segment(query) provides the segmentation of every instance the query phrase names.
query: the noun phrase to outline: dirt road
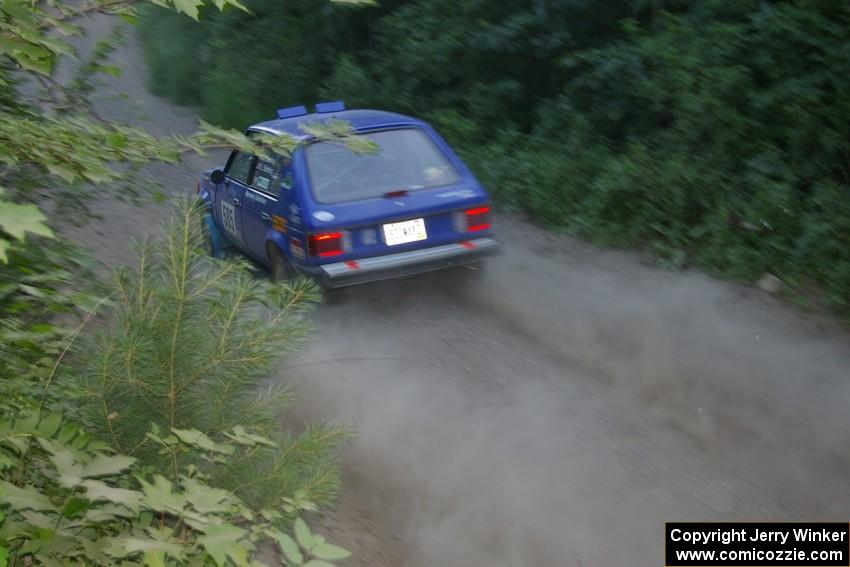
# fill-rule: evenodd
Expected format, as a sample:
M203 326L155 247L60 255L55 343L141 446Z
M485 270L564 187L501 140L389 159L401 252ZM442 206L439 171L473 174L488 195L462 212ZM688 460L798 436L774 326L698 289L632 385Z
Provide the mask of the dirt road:
M846 520L850 493L850 337L826 318L801 313L760 292L697 274L663 271L638 255L607 251L545 232L513 218L502 218L498 228L505 252L474 278L463 272L442 273L350 289L342 302L320 308L314 346L283 368L279 378L295 386L302 418L351 421L358 435L345 451L344 519L330 519L327 526L363 554L350 564L481 567L540 565L597 567L662 565L664 520ZM101 91L97 108L105 117L123 119L157 133L194 131L195 114L149 95L144 88L144 68L134 40L115 55L126 72ZM162 206L135 207L108 200L104 221L68 233L96 250L109 265L130 258L124 235L142 235L162 218ZM147 175L176 195L194 190L195 173L215 160L192 157L184 167L148 167Z

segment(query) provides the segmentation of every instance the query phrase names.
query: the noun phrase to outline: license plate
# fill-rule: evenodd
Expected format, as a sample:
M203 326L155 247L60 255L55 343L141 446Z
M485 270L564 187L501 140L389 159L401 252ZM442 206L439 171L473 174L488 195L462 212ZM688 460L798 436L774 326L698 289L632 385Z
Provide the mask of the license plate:
M221 216L223 228L234 236L238 236L238 232L236 218L236 208L230 203L223 200L221 202Z
M419 241L427 239L427 234L423 217L412 220L395 223L383 224L383 230L386 244L390 246Z

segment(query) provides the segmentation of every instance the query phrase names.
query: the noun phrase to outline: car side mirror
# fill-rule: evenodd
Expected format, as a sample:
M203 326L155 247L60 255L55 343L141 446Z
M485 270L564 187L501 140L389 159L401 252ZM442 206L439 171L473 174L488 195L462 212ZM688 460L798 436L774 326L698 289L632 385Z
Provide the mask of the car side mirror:
M225 175L223 171L219 169L214 169L210 174L210 181L215 184L221 184L225 179Z

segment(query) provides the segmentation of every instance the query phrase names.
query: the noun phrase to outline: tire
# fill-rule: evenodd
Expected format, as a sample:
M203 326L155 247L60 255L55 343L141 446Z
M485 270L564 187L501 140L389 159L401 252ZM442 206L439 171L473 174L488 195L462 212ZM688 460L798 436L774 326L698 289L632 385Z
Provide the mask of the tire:
M295 277L296 273L294 269L284 255L274 244L268 246L268 252L270 263L270 268L272 281L276 283L283 283L288 281Z
M201 230L203 241L203 250L211 257L219 259L225 259L229 254L230 247L229 244L220 233L218 234L219 246L216 246L216 239L210 228L209 222L216 223L208 217L201 218Z

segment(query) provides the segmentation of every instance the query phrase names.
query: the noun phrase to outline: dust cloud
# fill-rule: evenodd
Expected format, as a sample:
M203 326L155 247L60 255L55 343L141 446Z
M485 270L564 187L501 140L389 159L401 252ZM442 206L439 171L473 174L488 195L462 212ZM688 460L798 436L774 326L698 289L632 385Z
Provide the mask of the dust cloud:
M601 250L504 218L499 231L508 246L479 274L463 269L347 290L340 300L319 310L316 343L281 377L295 386L304 415L353 422L358 434L345 453L347 490L356 492L370 513L381 516L403 542L407 565L499 566L504 565L661 565L663 522L675 520L807 519L840 518L846 511L847 459L850 352L846 336L829 320L797 313L764 294L698 274L663 271L637 256Z

